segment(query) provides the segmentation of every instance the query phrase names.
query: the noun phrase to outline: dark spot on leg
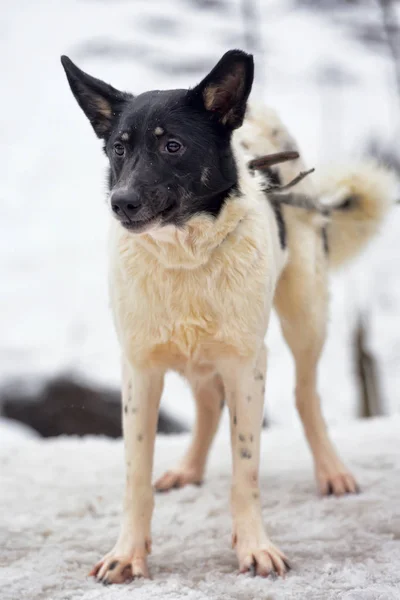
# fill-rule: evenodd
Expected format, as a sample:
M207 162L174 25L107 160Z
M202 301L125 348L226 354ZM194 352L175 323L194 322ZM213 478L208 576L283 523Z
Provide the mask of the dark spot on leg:
M252 455L250 451L246 448L241 448L240 451L240 455L242 459L251 459Z
M111 570L115 569L118 564L119 564L119 560L118 562L117 560L110 563L109 568L109 570Z
M263 375L260 371L256 371L255 374L255 380L258 381L263 381Z
M251 402L252 398L249 394L248 396L246 396L247 401L250 402Z
M234 415L233 419L233 423L235 427L237 424L237 419L236 415Z
M264 396L265 392L265 386L263 386L262 389L262 393Z
M131 462L129 460L127 463L128 468L129 467L131 466Z
M138 434L137 437L137 441L141 442L143 440L143 436L142 434Z
M253 439L254 439L252 434L250 434L249 438L251 443L252 441L253 443Z
M225 401L223 400L221 400L220 405L220 410L224 410L223 409L225 405Z
M124 413L127 414L128 412L128 407L126 404L124 407Z
M239 434L239 439L242 443L243 442L245 441L245 436L243 434Z
M327 230L326 226L323 226L321 231L322 239L323 246L325 254L327 255L329 254L329 250L328 237Z
M254 499L258 499L259 497L259 493L257 492L253 492L253 497Z
M132 407L131 412L132 414L136 414L137 410L137 409L136 407Z

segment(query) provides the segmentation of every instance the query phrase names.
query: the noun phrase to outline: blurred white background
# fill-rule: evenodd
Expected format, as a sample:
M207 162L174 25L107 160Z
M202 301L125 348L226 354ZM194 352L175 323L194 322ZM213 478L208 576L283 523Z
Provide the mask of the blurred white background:
M14 377L30 385L67 371L99 385L119 386L119 353L108 307L107 290L107 229L109 218L105 201L105 160L99 143L69 90L58 56L67 53L82 69L121 88L136 93L155 88L187 87L198 82L228 48L239 47L256 53L256 85L253 93L278 110L298 141L308 165L346 161L367 153L373 145L388 160L397 160L400 94L393 40L400 49L398 3L374 1L246 0L112 0L22 0L15 2L3 0L0 30L0 58L2 85L0 120L0 138L2 179L0 213L0 387ZM320 386L326 415L330 423L366 415L400 412L400 207L394 210L381 235L358 261L332 279L330 332L320 371ZM273 319L268 337L270 352L266 399L267 418L270 423L297 424L293 402L293 369L291 358L281 338L277 322ZM166 410L184 423L192 422L193 405L184 383L171 375L162 400Z

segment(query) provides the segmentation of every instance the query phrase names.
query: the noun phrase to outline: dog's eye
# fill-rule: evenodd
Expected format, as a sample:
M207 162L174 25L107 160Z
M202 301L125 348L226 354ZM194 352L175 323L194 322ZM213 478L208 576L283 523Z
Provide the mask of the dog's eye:
M125 148L124 147L121 143L117 142L113 144L113 147L114 153L119 156L123 156L125 152Z
M165 151L172 154L175 153L176 153L181 149L182 145L178 142L174 140L168 141L165 147Z

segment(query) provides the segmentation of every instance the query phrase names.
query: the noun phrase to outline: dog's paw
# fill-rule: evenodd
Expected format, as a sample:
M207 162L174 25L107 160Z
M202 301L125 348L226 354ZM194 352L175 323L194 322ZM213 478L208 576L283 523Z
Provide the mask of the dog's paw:
M356 494L360 493L360 489L355 479L351 473L345 470L333 473L325 473L317 472L317 478L321 494L325 496L331 495L340 496L347 494Z
M168 471L154 483L154 487L157 492L165 492L175 488L181 488L187 485L192 484L198 486L202 484L202 472L194 468L176 468L178 469Z
M255 576L267 577L274 574L283 577L290 569L290 565L285 555L275 546L270 542L259 545L243 544L238 543L236 548L239 564L240 573L245 573L249 572Z
M116 553L112 552L107 555L98 563L94 567L88 575L94 577L99 582L105 585L126 583L138 578L149 578L149 572L147 564L147 557L139 554L134 554L131 556L118 556Z

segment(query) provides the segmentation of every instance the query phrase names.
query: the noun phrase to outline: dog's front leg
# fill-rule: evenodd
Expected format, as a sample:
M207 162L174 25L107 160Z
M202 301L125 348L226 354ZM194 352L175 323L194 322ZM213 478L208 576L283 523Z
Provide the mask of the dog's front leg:
M232 542L236 549L241 573L251 571L258 575L267 576L274 571L283 576L288 569L288 562L284 555L268 538L262 520L259 484L259 467L260 441L263 413L266 352L264 348L256 364L237 360L225 365L223 376L227 393L226 397L230 412L233 467L233 475L231 493L231 505L233 521L233 535Z
M164 372L138 369L125 365L123 371L123 427L126 461L126 480L122 522L119 537L115 546L94 568L91 573L100 581L106 584L119 583L138 577L148 577L147 555L151 552L151 519L154 505L152 485L152 473L154 449L159 404L163 386Z

